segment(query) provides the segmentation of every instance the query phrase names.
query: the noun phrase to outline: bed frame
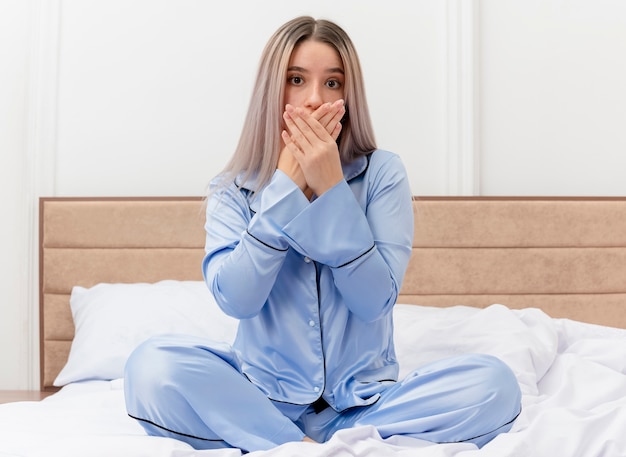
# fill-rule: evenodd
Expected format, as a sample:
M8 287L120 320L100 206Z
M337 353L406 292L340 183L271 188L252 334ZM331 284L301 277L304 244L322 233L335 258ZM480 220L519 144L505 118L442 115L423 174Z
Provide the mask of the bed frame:
M626 198L554 198L429 197L414 199L415 231L413 252L398 302L434 306L466 305L484 307L498 302L512 308L536 307L556 318L568 318L596 324L626 328ZM69 304L70 291L74 285L89 287L101 282L154 282L165 279L202 280L200 265L204 252L204 211L201 197L179 197L133 198L40 198L40 331L41 391L54 391L53 381L67 360L74 330Z

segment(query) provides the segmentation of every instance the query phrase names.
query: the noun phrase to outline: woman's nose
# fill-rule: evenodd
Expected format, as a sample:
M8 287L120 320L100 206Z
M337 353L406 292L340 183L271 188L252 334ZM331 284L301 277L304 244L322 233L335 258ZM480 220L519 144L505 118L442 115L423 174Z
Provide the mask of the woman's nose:
M314 110L323 104L323 100L321 90L317 87L311 87L307 93L305 102L305 106L310 109Z

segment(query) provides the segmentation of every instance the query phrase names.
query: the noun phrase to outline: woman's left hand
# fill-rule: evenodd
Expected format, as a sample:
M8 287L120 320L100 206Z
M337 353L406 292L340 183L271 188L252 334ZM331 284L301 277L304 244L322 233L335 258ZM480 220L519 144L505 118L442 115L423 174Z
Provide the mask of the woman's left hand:
M283 131L282 138L286 146L298 161L306 180L308 186L318 197L334 186L343 179L343 173L338 148L334 138L321 123L303 109L288 105L284 114L284 119L289 132ZM341 128L341 123L332 132L338 134Z

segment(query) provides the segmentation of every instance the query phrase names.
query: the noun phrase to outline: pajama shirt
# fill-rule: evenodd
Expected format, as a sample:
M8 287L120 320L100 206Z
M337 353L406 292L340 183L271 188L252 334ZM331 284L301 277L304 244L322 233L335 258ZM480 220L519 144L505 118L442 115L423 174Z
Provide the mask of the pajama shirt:
M374 425L383 437L401 434L436 442L473 442L481 446L499 433L508 430L520 410L520 390L514 375L506 365L494 357L469 354L428 364L398 381L398 364L394 350L392 313L411 254L414 215L410 188L405 170L397 154L379 150L343 166L344 180L310 202L289 177L277 169L268 185L257 189L253 178L240 187L236 181L212 194L207 203L205 256L202 267L205 280L221 310L240 321L234 345L183 335L165 335L152 338L137 348L127 362L125 386L128 414L138 420L150 434L179 438L198 448L236 447L246 451L263 450L308 436L323 442L339 429L361 425Z

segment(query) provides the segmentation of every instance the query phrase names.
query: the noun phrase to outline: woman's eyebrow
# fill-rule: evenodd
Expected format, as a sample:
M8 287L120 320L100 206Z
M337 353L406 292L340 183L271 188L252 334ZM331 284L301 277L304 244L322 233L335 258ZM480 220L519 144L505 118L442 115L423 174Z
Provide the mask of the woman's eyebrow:
M344 73L344 72L343 68L339 67L335 67L333 68L329 68L327 71L327 73L339 73L343 75Z
M298 66L291 66L286 70L296 72L306 73L310 72L308 70L302 67ZM334 67L327 69L326 72L330 74L337 73L344 74L344 72L343 68L339 67Z

